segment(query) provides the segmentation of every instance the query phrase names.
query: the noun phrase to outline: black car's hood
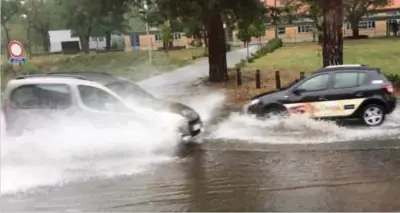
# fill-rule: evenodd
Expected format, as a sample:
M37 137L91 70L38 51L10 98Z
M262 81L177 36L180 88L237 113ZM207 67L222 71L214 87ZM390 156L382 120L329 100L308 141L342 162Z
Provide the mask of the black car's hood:
M282 92L279 90L271 90L273 91L269 91L262 93L261 93L257 95L252 97L251 100L257 99L266 95L271 95L276 94Z

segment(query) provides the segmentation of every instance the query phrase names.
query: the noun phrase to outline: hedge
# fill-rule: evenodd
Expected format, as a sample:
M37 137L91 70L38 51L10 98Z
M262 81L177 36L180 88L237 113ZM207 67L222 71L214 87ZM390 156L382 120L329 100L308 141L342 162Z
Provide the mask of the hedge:
M385 74L385 75L389 81L391 81L394 87L399 88L400 88L400 74Z
M271 53L277 49L283 46L283 42L282 39L278 38L275 38L268 41L267 44L264 45L260 48L254 53L253 52L246 62L251 63L254 61L254 60L266 55L269 53ZM242 60L234 66L237 68L245 67L246 61L242 59Z

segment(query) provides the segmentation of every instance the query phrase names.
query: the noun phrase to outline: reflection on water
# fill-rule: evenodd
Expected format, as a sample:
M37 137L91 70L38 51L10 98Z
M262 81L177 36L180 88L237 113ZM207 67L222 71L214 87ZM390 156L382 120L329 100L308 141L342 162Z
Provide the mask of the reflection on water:
M136 176L129 176L103 180L93 180L89 182L70 184L60 188L42 189L31 195L23 195L3 196L1 207L6 211L17 210L21 211L42 210L121 211L396 211L400 210L400 204L398 200L400 193L396 188L400 187L400 150L392 149L379 149L381 150L349 151L289 151L273 152L251 151L219 151L195 150L186 157L169 164L158 167L149 173Z

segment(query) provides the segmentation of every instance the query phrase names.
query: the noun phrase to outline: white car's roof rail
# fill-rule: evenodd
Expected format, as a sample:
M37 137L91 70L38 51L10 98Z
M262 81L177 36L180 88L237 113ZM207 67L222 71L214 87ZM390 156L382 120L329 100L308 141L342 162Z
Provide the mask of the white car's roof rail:
M20 80L20 79L37 78L67 78L71 78L83 80L87 80L87 79L80 76L72 75L61 74L57 75L40 74L35 74L33 75L21 75L16 77L15 79Z

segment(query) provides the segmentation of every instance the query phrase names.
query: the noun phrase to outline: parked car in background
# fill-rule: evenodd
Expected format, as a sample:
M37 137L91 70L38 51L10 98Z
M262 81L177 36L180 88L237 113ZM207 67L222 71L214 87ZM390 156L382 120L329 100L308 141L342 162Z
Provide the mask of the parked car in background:
M375 68L364 65L344 65L330 66L319 69L311 75L303 79L296 81L281 89L260 94L252 98L251 102L244 108L247 113L254 114L258 117L268 117L274 114L302 114L314 118L345 119L358 119L368 126L380 126L384 121L386 115L391 113L395 110L397 101L394 92L393 84L381 73L379 68Z

